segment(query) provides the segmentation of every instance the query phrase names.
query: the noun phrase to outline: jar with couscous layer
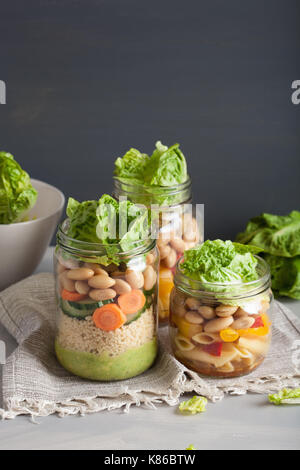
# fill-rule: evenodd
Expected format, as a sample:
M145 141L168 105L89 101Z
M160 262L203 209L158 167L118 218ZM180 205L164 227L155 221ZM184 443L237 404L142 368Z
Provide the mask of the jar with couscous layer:
M191 191L191 181L189 177L186 182L175 186L161 187L154 187L144 186L140 184L127 182L121 182L116 178L114 178L114 195L118 200L122 197L127 197L132 203L145 205L151 211L157 235L157 245L160 255L159 278L159 291L158 304L159 320L160 324L167 324L169 315L170 294L174 286L173 280L177 261L182 255L184 251L193 247L197 244L203 241L204 220L203 217L204 206L198 203L197 208L192 206Z
M158 253L153 240L146 240L128 253L123 252L118 245L110 246L114 253L114 263L102 264L107 255L107 246L75 240L68 237L68 219L58 228L57 245L54 256L57 304L57 327L55 349L58 360L64 368L74 374L87 379L105 381L126 379L142 373L152 365L157 355L157 311L158 269Z
M180 260L178 264L175 279L175 286L171 294L169 330L173 353L177 359L190 369L204 375L215 377L235 377L250 373L264 361L270 346L271 338L271 322L273 306L273 297L270 287L270 275L268 266L262 258L256 256L258 279L250 282L220 283L206 283L190 278L183 273Z

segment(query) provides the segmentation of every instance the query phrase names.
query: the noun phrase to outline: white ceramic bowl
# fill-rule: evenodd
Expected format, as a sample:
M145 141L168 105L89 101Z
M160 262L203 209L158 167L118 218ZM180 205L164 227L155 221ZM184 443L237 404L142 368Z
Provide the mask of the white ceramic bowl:
M53 186L38 180L32 179L32 184L38 192L37 200L35 206L28 212L29 221L19 223L7 224L0 224L0 290L32 274L40 262L46 250L55 231L63 210L65 199L63 193Z

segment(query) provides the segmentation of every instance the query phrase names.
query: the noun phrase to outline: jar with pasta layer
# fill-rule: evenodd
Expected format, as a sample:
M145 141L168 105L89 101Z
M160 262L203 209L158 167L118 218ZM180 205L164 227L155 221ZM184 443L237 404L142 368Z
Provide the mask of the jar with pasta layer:
M190 178L184 183L169 187L156 186L152 187L126 182L121 182L118 178L114 178L114 196L120 200L126 198L133 203L146 206L151 211L154 228L153 233L157 238L157 245L160 255L159 278L159 291L158 304L159 320L160 324L167 324L169 315L170 294L174 286L173 280L177 261L182 255L184 251L193 247L197 244L203 242L204 224L204 204L192 205L191 192L191 180Z
M154 240L145 240L129 252L122 252L118 245L109 245L114 254L114 262L109 264L103 262L107 256L107 246L72 239L67 236L68 220L59 227L57 238L57 244L54 257L57 305L57 327L55 343L56 356L63 367L71 373L87 379L105 381L126 379L142 373L152 365L157 355L157 303L158 281L158 253Z
M181 259L178 263L174 282L175 286L171 294L169 330L173 353L177 359L190 369L204 375L215 377L235 377L250 373L264 361L270 346L273 303L273 297L270 287L270 273L267 263L261 258L256 256L258 262L256 267L259 278L255 281L231 284L206 283L189 278L180 270Z

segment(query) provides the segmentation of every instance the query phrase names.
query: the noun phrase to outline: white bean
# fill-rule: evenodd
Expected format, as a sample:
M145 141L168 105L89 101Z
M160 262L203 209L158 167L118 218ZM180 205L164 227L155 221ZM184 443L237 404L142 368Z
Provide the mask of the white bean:
M209 320L215 318L216 315L215 312L214 308L213 308L209 306L201 306L198 308L198 312L202 315L204 319Z
M186 299L185 303L188 308L192 310L198 310L201 305L200 301L197 299L193 297L190 297Z
M168 256L164 259L164 263L166 267L171 268L173 268L175 266L177 259L177 255L175 250L173 249L172 248Z
M160 259L162 260L166 258L169 254L171 251L171 247L167 244L165 245L163 245L159 247Z
M185 320L190 323L193 324L201 324L205 321L204 320L200 314L194 310L190 310L192 311L188 311L185 315Z
M242 316L234 321L231 326L234 329L246 329L251 328L254 323L255 323L255 319L252 317L246 316Z
M69 271L68 272L67 276L69 279L77 281L77 280L81 280L81 281L90 279L93 275L94 277L94 272L93 270L88 268L83 267L81 268L73 269Z
M140 271L136 271L129 269L126 270L125 277L126 281L128 282L133 289L139 289L143 287L144 285L144 279L143 275Z
M111 289L91 289L89 293L90 298L91 298L94 300L99 301L108 300L113 298L117 295L115 290Z
M218 317L228 317L234 314L238 309L238 307L236 306L225 305L221 304L222 305L217 306L215 310Z
M154 286L156 282L157 276L155 271L152 266L147 266L143 273L144 279L144 289L147 290L151 290Z
M98 274L89 279L88 283L90 287L97 289L106 289L111 287L114 286L116 281L110 277L106 275L100 274Z
M59 276L59 278L60 282L65 289L71 292L75 292L75 283L74 281L69 279L67 275L68 273L68 271L63 271Z
M114 287L114 289L118 295L121 295L127 293L131 291L131 286L125 281L121 279L116 279Z
M75 288L78 293L84 295L88 294L90 288L87 282L85 281L76 281L75 284Z
M232 316L230 317L218 318L208 321L204 327L204 331L208 333L215 333L227 328L233 323L233 318Z

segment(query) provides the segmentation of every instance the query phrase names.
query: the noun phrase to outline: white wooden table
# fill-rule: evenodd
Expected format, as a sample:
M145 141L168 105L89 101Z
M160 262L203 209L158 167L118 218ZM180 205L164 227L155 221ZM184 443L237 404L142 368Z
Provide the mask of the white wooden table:
M209 403L205 414L191 416L183 416L177 413L177 408L161 405L155 410L133 407L128 415L122 411L104 412L84 417L73 416L61 419L54 415L46 418L38 418L39 425L32 424L28 417L22 416L10 421L0 421L0 449L100 449L115 450L156 449L175 449L182 450L192 443L198 450L224 449L300 449L300 406L291 406L277 407L269 404L266 396L249 394L244 396L226 396L223 401L216 404ZM52 271L52 249L49 248L37 272ZM7 353L11 353L17 345L0 324L0 339L5 340L7 347ZM291 309L300 316L300 301L285 300Z

